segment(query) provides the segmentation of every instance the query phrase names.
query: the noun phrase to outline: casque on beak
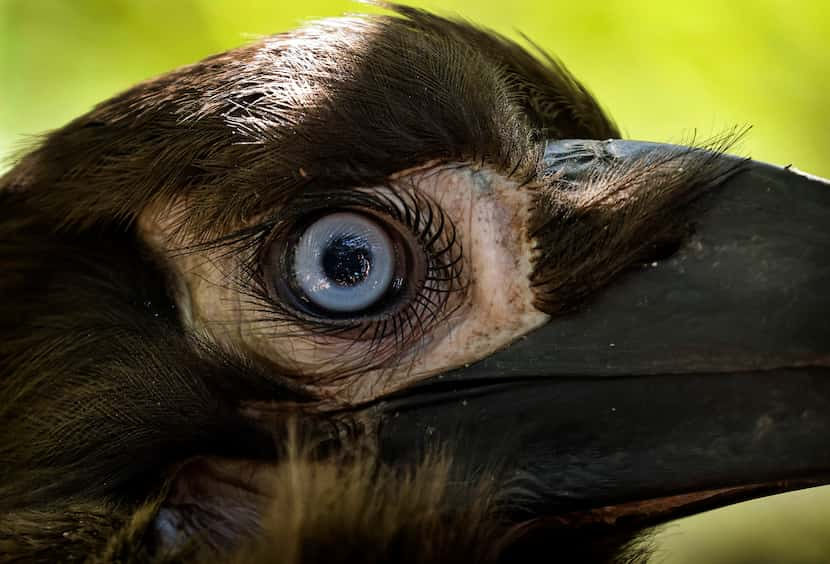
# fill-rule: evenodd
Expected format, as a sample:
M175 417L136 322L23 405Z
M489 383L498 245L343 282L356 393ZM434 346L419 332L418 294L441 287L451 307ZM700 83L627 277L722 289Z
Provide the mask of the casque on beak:
M578 520L632 518L646 524L760 495L830 482L830 449L825 445L830 428L830 182L795 171L718 153L707 153L707 166L719 170L714 189L694 205L689 234L669 257L642 264L639 269L622 274L577 312L552 317L548 324L501 351L473 365L441 375L379 402L381 456L399 462L439 441L447 444L455 459L473 471L495 466L531 495L521 506L533 516L570 516ZM621 140L597 141L549 141L545 154L546 173L577 183L626 161L701 151L684 147Z

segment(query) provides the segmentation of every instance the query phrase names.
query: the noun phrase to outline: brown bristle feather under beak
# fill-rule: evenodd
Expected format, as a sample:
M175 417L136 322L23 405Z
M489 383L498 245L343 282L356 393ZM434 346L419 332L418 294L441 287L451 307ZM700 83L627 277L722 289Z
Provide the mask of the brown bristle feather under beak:
M499 562L615 562L622 549L629 564L646 561L650 551L647 541L630 544L628 531L619 527L615 534L588 541L595 530L571 531L558 525L532 521L517 524L504 517L508 503L501 486L492 476L461 484L453 479L452 461L439 453L408 469L381 468L373 458L316 461L290 446L290 455L266 477L261 485L268 498L262 504L263 517L254 518L242 508L215 507L212 520L195 523L180 520L175 508L163 507L161 497L129 511L115 506L77 503L58 505L42 512L23 511L5 515L0 521L0 549L15 562L40 563L54 562L55 550L60 550L63 559L105 564L160 564L182 562L229 564L264 564L383 563L418 564L460 562L491 564ZM189 541L176 541L175 528L199 527ZM204 500L192 499L193 503L207 505ZM547 550L555 546L555 557Z

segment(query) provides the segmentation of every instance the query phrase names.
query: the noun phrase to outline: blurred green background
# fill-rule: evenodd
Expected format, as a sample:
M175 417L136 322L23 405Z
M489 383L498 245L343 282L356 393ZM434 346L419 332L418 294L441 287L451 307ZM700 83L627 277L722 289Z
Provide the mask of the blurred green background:
M830 90L830 3L826 1L745 0L651 1L452 0L443 2L409 2L448 14L457 14L516 38L522 32L559 57L597 96L628 137L664 141L703 139L742 125L754 127L738 148L743 154L780 164L791 164L815 174L830 176L830 112L827 107ZM135 82L248 41L253 37L289 29L313 18L378 9L336 0L0 0L0 157L7 156L35 134L54 128ZM830 563L830 489L779 496L707 514L669 526L659 536L654 561L670 564L727 563Z

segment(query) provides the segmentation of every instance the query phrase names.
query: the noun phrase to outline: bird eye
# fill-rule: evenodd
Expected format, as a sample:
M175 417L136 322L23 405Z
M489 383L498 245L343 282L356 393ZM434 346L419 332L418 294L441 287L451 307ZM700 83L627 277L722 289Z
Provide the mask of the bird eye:
M240 287L251 289L252 303L260 303L262 324L293 323L303 334L324 336L327 343L342 341L370 343L376 359L405 350L407 343L420 338L461 303L464 287L462 247L455 227L437 203L415 191L383 189L355 189L348 191L321 192L295 199L272 221L264 221L254 232L263 234L260 243L248 233L240 236L243 271L249 273Z
M312 304L328 312L343 313L356 313L371 307L387 295L395 280L396 262L398 258L393 240L379 224L365 216L350 212L337 212L325 216L311 223L301 235L295 247L293 263L293 286Z

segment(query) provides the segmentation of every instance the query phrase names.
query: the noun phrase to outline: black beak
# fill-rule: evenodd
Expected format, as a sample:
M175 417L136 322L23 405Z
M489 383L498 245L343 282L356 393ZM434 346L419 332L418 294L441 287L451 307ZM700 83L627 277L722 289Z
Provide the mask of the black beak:
M824 442L830 435L830 182L785 168L714 154L711 165L733 169L707 198L694 222L694 231L671 256L620 277L579 312L558 317L504 350L469 367L448 373L381 401L381 454L399 463L438 443L445 443L456 460L474 471L499 468L528 496L522 507L534 515L607 519L624 515L652 523L751 497L830 482L830 449ZM633 159L654 151L685 151L689 148L613 140L550 142L546 156L551 167L572 178L591 173L600 159Z

